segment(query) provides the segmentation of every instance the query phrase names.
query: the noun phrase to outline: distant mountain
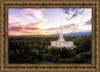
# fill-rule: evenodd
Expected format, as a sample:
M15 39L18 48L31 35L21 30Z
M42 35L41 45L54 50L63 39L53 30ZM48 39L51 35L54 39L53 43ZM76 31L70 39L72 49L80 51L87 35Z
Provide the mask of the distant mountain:
M72 33L64 34L64 36L71 36L82 35L92 35L92 32L75 32L77 33Z
M18 36L10 35L7 37L50 37L55 36L59 36L59 34L53 34L51 35L22 35ZM75 33L74 31L73 33L68 33L63 35L66 36L71 36L84 35L91 35L93 33L91 32L77 32Z

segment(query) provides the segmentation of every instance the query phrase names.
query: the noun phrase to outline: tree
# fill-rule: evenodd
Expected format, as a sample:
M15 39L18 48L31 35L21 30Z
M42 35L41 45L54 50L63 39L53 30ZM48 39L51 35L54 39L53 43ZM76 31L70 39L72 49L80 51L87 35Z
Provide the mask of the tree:
M26 63L34 63L35 58L33 56L29 56L27 60L26 58Z
M32 51L26 53L26 55L27 57L32 56L35 58L37 57L37 56L36 52L30 52Z
M84 56L86 58L90 58L91 57L91 53L84 53L80 54L80 56Z
M86 62L86 58L83 56L80 57L80 62L83 63L85 63Z
M66 48L62 48L61 53L61 58L65 58L68 57L68 53Z
M56 57L53 55L49 53L46 53L43 57L44 60L54 60Z
M76 55L76 51L71 49L67 49L69 50L67 52L69 56L75 56Z
M43 51L41 49L38 54L38 57L41 61L43 56Z
M24 49L22 44L21 46L20 44L19 49L19 50L21 53L23 49Z
M24 59L20 58L22 57L17 57L15 61L17 63L24 63Z
M52 48L48 49L48 53L55 54L55 47L50 47Z
M68 59L60 59L59 58L58 63L72 63L72 60L71 60L67 58Z
M61 53L60 48L55 48L55 56L56 56L60 55L60 51Z
M76 56L74 58L74 63L80 63L80 57Z
M17 50L17 48L14 48L13 51L15 54Z
M31 51L32 49L32 44L28 44L28 47Z
M61 57L60 54L58 54L56 58L57 62Z
M41 44L38 45L39 48L43 48L43 45Z
M33 47L37 47L38 45L39 44L35 43L34 42Z
M38 48L36 49L40 50L44 50L46 48L42 46L44 45L39 44L41 45L38 45Z

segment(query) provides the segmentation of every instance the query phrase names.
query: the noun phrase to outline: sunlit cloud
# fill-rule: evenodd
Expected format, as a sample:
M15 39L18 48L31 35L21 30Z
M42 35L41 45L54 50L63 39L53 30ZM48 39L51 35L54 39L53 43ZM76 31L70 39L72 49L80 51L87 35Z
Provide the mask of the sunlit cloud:
M54 9L42 9L28 8L25 8L21 9L9 9L9 25L8 27L9 31L9 35L17 35L15 36L22 35L45 35L58 34L60 29L61 24L63 28L63 32L64 34L76 32L86 32L90 31L91 33L92 27L92 17L91 10L92 12L91 8L74 8L62 9L58 8Z

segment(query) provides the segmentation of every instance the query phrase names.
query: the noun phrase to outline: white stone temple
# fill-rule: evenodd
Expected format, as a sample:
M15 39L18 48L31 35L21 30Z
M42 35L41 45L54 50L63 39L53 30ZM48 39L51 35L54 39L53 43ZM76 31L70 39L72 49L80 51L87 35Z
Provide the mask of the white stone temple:
M60 26L60 32L58 41L51 41L51 46L62 48L64 47L67 48L74 48L76 46L73 45L73 41L65 41L64 37L63 36L62 30L62 26Z

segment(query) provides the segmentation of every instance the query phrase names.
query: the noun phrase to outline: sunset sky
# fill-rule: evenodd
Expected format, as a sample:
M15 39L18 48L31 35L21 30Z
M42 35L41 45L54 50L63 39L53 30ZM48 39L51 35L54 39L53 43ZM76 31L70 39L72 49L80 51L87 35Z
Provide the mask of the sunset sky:
M69 33L82 32L91 32L92 28L91 25L92 27L92 9L90 8L64 8L66 9L60 8L9 8L9 15L8 13L9 17L8 24L9 30L8 35L20 36L21 35L45 35L58 34L59 32L59 27L62 25L64 35L65 34Z

